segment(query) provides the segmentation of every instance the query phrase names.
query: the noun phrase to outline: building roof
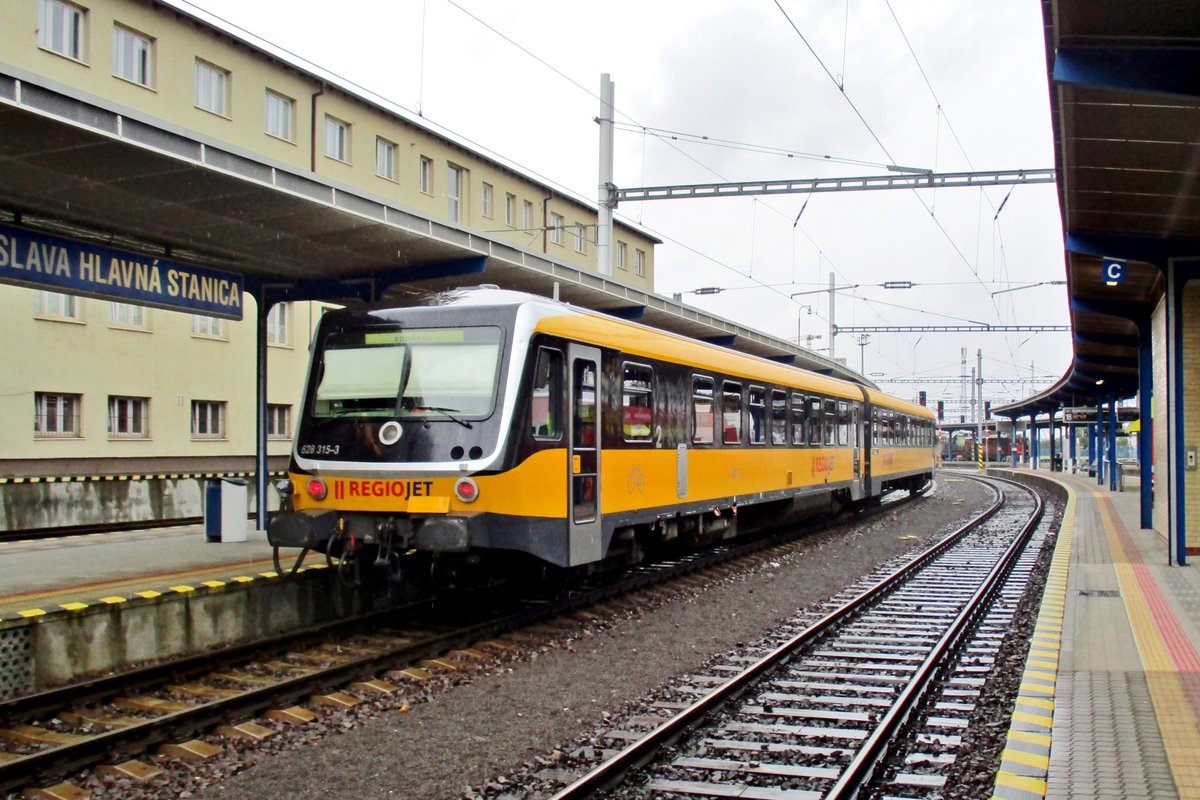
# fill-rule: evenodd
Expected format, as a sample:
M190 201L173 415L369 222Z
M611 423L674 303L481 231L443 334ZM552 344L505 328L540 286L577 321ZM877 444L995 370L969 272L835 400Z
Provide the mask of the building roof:
M1194 77L1200 73L1200 14L1190 0L1150 0L1133 4L1120 0L1043 0L1044 33L1059 197L1066 248L1064 256L1074 340L1074 359L1065 375L1051 387L1022 401L992 408L997 415L1019 416L1137 394L1140 334L1149 334L1150 315L1164 294L1166 258L1200 254L1200 187L1196 182L1200 153L1200 94ZM1124 281L1109 286L1101 269L1106 259L1124 259Z

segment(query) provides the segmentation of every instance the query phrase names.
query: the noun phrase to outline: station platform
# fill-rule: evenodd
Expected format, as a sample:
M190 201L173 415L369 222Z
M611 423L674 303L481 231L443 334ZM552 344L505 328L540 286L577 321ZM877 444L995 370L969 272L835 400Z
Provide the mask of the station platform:
M1038 475L1066 486L1069 498L993 796L1007 800L1038 798L1077 798L1104 799L1200 797L1200 574L1193 566L1169 566L1166 536L1139 527L1139 491L1111 492L1086 476L1039 470ZM996 470L1028 474L1030 469Z
M248 531L246 542L209 542L202 525L117 532L50 539L0 542L0 621L82 608L99 603L113 603L211 585L215 582L246 582L275 575L271 549L264 532Z

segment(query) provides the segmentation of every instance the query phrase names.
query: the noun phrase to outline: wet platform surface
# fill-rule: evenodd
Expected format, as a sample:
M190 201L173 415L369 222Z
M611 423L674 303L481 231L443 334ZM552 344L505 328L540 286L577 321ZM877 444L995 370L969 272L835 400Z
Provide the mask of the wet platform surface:
M250 529L245 542L209 542L202 526L186 526L0 543L0 621L28 615L39 610L49 613L69 604L111 602L113 598L129 599L141 592L164 592L181 584L202 584L206 581L229 581L273 572L272 552L264 533Z

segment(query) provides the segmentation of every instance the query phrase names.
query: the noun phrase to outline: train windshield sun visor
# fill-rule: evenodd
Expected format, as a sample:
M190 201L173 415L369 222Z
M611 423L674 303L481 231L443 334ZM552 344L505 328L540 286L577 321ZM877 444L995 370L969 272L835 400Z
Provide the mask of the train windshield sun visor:
M434 419L445 418L470 427L463 419L488 417L494 406L502 349L500 328L481 327L405 329L381 329L377 327L332 333L323 340L318 356L320 369L312 412L315 417L377 417Z

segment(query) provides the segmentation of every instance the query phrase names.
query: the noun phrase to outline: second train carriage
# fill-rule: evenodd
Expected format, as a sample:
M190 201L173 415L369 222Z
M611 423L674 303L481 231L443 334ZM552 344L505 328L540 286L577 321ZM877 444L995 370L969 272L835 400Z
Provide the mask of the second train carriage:
M274 546L315 548L398 568L401 555L475 559L516 554L559 567L579 567L617 558L636 561L643 549L675 541L694 544L872 500L891 488L916 489L932 476L934 415L925 409L849 383L534 296L489 288L449 292L427 307L328 313L318 331L286 491L287 509L273 516L268 534Z

